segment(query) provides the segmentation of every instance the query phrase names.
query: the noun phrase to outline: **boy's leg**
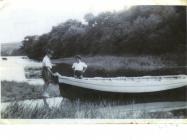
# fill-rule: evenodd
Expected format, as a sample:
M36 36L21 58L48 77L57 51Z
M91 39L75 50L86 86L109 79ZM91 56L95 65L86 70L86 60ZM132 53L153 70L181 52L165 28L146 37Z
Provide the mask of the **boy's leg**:
M80 71L80 78L83 78L83 71Z
M76 71L76 78L79 78L80 80L80 72L78 71Z
M43 99L44 103L44 106L49 109L50 109L49 105L46 100L46 98Z
M47 89L49 85L49 82L45 82L43 87L43 91L42 95L45 97L49 97L48 92L47 94Z
M74 73L74 77L77 78L79 78L79 74L78 71L75 71Z

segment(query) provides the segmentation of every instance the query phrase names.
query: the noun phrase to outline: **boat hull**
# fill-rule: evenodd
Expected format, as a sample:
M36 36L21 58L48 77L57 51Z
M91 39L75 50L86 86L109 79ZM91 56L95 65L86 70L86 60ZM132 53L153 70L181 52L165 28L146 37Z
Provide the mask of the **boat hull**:
M69 84L59 83L60 90L61 96L72 100L78 100L76 99L93 101L98 100L108 100L115 101L113 100L121 101L125 101L138 103L145 102L149 102L168 101L186 101L187 99L187 88L185 87L178 88L174 89L167 90L154 92L150 92L139 94L141 93L124 93L108 92L100 91L89 89L84 88L70 85Z
M131 98L133 100L143 100L148 101L152 100L159 101L164 100L162 101L172 100L176 101L177 100L186 100L187 95L186 91L187 83L187 76L185 75L174 75L172 76L154 76L132 77L127 77L105 78L98 77L94 78L90 78L76 79L77 78L63 76L59 77L59 85L61 93L62 96L71 99L78 99L76 98L83 99L95 100L102 99L113 100L118 99L122 100Z

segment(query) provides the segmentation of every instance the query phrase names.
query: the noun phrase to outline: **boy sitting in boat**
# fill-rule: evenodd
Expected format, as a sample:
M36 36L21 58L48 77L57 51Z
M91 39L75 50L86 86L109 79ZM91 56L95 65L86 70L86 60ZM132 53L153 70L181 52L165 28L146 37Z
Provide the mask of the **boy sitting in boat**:
M87 67L87 65L83 62L81 61L81 57L78 55L76 55L75 58L76 62L74 64L73 62L72 68L74 71L74 77L77 78L81 79L83 77L83 73L86 71Z

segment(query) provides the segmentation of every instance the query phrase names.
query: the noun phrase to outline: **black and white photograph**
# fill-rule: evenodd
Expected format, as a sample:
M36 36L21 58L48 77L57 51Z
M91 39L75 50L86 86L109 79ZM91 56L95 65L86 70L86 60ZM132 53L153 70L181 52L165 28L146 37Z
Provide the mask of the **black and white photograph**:
M122 0L47 0L0 0L0 44L1 48L0 65L1 97L1 119L82 119L86 120L95 119L103 120L108 119L114 120L141 119L187 119L187 40L186 27L187 9L185 5L160 5L148 4L134 5Z

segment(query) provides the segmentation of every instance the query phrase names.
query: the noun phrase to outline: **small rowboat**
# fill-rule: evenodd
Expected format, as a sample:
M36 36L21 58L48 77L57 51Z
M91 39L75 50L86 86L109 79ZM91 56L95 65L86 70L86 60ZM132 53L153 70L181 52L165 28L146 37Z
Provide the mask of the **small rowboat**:
M2 60L7 60L7 58L5 57L3 57Z
M170 76L152 76L132 77L125 77L105 78L100 77L90 78L86 78L78 79L73 77L59 76L58 77L60 88L62 95L66 97L72 95L70 96L75 96L86 90L85 94L93 94L99 92L100 92L100 94L104 93L115 94L127 94L125 93L132 94L150 93L171 90L187 86L187 75L172 75ZM74 89L74 95L73 93L67 94L66 93L69 89Z

